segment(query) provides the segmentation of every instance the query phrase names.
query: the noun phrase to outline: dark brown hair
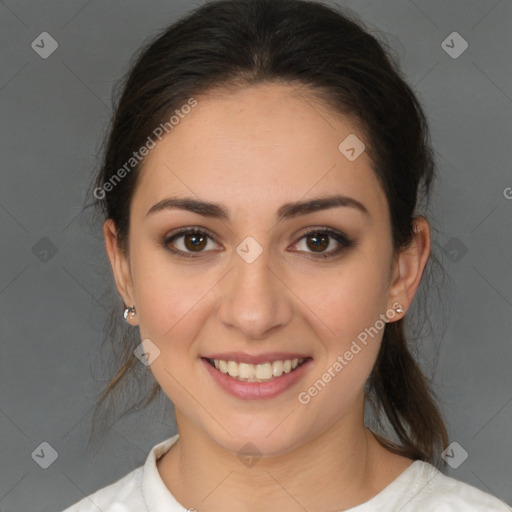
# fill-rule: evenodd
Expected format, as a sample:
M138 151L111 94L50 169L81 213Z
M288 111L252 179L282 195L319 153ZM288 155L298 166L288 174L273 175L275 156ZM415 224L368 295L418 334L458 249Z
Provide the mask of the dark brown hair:
M363 131L368 142L367 149L388 201L394 247L397 251L409 244L413 235L413 221L421 200L428 197L435 170L425 116L417 99L400 74L399 67L384 43L379 41L353 16L319 3L302 0L217 0L203 5L172 25L142 49L130 69L117 102L104 152L104 158L95 183L95 196L105 216L115 221L121 247L128 251L129 214L131 201L136 186L139 164L135 165L119 179L119 171L148 139L156 128L193 97L203 95L213 90L243 87L265 82L281 83L294 86L314 96L335 112L350 116ZM402 319L386 325L379 355L367 385L367 398L378 418L383 412L397 437L397 443L381 438L380 442L392 450L412 458L440 464L439 455L448 442L446 429L423 373L408 348ZM125 331L117 343L119 366L98 402L99 407L110 395L121 394L141 366L132 352L139 341ZM127 411L141 403L148 404L160 390L158 383L154 382L150 393ZM118 333L115 328L109 332L113 340Z

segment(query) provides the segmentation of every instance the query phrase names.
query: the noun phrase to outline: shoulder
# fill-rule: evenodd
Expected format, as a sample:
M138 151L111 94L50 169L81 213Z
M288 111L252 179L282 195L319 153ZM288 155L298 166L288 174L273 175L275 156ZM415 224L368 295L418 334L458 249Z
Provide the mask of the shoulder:
M100 510L103 512L129 512L137 510L144 510L143 497L141 489L143 466L140 466L115 482L92 493L62 512L96 512ZM130 508L123 504L130 503Z
M416 485L409 488L416 488L415 493L410 498L410 502L404 511L420 510L426 512L511 512L512 508L492 495L466 483L445 475L432 465L421 461L417 461L409 468Z
M155 504L166 505L166 511L176 510L177 503L165 486L159 475L156 463L159 458L170 449L173 444L178 440L178 434L153 446L144 464L140 466L116 481L104 487L85 497L62 512L137 512L155 508Z

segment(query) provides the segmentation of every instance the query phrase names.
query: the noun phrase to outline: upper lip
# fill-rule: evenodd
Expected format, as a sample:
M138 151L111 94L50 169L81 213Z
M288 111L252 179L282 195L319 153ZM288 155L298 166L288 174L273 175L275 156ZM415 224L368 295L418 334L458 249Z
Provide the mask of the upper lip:
M234 361L240 363L254 364L255 365L267 362L290 360L297 359L304 359L312 357L310 356L298 353L284 352L275 352L260 354L252 354L237 352L225 352L223 353L216 353L203 356L203 358L215 360L216 359L227 361Z

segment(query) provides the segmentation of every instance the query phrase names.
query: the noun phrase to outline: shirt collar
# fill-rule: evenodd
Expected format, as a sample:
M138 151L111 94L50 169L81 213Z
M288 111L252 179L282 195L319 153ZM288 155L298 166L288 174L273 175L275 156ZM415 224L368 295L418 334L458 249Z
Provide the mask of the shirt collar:
M143 467L141 487L142 485L142 492L147 508L149 512L186 512L186 509L178 503L163 481L160 475L156 464L157 460L167 452L178 439L179 435L178 434L159 443L152 448Z

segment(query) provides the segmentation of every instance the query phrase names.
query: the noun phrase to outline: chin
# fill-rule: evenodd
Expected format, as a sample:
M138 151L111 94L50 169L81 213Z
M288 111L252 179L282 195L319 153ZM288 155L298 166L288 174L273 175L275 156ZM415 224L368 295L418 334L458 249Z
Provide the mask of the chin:
M274 457L285 455L307 441L304 435L304 427L294 424L296 419L292 420L285 428L285 422L291 420L291 417L280 424L285 415L278 419L274 417L266 420L256 421L254 415L250 418L241 418L234 426L230 416L230 425L227 433L221 426L212 427L207 434L214 442L224 449L240 457L247 455L257 456Z

